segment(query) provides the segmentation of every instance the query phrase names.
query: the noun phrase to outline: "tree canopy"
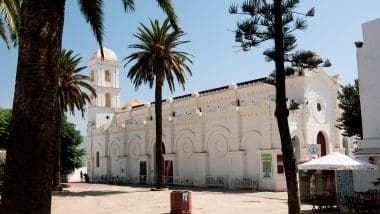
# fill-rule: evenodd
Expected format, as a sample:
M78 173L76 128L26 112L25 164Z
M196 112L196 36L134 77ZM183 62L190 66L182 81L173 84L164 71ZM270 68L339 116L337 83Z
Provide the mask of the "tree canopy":
M61 137L62 141L61 146L61 173L66 174L71 173L74 169L82 166L81 158L85 155L85 150L79 147L83 141L83 137L81 136L79 131L75 129L75 125L67 121L67 117L63 117L61 124ZM4 109L0 107L0 148L6 148L7 141L9 134L9 126L11 118L12 113L12 109Z
M359 82L356 78L353 85L349 84L345 86L341 86L341 91L338 92L339 107L343 110L342 115L337 119L338 124L337 127L343 131L343 136L356 137L361 139L363 135L362 128L361 112L360 101L359 86Z
M303 51L297 51L294 53L289 55L290 61L290 65L285 68L285 74L286 76L290 76L298 72L299 75L303 76L304 74L304 69L312 69L320 67L330 67L331 63L329 59L322 59L316 52L301 50ZM273 71L267 78L264 82L275 85L276 71ZM272 60L268 58L268 62Z
M70 174L76 168L82 167L82 162L81 158L85 155L85 149L79 147L83 141L83 137L81 136L79 131L75 129L75 125L67 121L67 117L63 117L61 125L61 140L62 138L61 145L61 169L60 167L61 174Z
M5 109L0 107L0 149L5 149L8 141L9 133L9 126L11 119L12 113L11 109Z

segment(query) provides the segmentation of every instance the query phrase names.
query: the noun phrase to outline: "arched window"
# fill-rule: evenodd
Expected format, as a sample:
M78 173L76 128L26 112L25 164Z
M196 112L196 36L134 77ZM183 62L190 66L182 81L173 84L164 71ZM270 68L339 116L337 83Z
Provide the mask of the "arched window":
M99 158L99 153L97 150L96 155L96 167L99 167L100 165L100 161L99 160L100 156Z
M106 93L105 96L105 106L107 107L111 107L111 95L108 93Z
M110 72L107 70L105 72L105 81L107 82L111 82Z
M90 81L94 81L95 79L95 73L93 69L90 74Z

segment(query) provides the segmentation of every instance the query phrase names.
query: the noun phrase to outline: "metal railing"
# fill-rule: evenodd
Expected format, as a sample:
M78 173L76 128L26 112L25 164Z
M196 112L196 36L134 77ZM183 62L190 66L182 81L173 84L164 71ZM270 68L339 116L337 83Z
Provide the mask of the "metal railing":
M229 180L229 188L234 189L252 189L253 191L257 191L258 189L258 181L252 177L231 177Z
M206 176L206 186L215 187L221 187L225 188L228 187L228 177L214 176Z
M193 179L190 177L173 176L166 176L165 179L165 183L169 185L188 186L193 186Z
M249 189L253 191L258 191L259 187L258 180L253 177L235 177L213 176L207 176L203 179L204 178L197 178L177 176L166 176L164 178L167 185L187 186L208 187L214 187L234 189ZM141 175L136 177L130 177L108 176L94 176L90 182L96 183L117 184L135 184L150 185L155 183L156 177L154 176Z

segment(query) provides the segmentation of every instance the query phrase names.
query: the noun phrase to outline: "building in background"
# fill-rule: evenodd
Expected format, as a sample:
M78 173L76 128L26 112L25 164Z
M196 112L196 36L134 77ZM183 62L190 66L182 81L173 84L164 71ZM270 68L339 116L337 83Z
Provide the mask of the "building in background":
M380 31L380 19L376 19L371 21L367 22L362 25L363 37L363 42L356 42L358 70L361 109L363 133L363 139L358 142L358 149L355 155L366 161L376 165L380 168L380 96ZM355 172L354 175L354 186L356 191L366 191L369 189L380 189L380 170L373 171Z
M279 133L275 116L275 86L267 83L263 78L192 93L163 100L163 134L165 169L168 183L173 183L200 186L227 186L233 188L239 185L258 185L260 189L265 189L278 191L286 189L286 185ZM104 61L101 60L99 51L96 51L88 62L89 73L92 79L91 84L97 89L98 97L92 99L92 105L88 107L87 150L87 170L92 181L108 178L138 183L153 183L155 174L155 132L154 103L136 100L120 106L119 61L115 53L108 49L104 49ZM330 77L321 69L303 71L287 77L286 84L289 108L290 107L289 124L296 157L299 163L311 159L308 153L308 144L320 144L320 156L336 151L344 152L339 131L335 126L338 115L337 92L339 85L337 76Z

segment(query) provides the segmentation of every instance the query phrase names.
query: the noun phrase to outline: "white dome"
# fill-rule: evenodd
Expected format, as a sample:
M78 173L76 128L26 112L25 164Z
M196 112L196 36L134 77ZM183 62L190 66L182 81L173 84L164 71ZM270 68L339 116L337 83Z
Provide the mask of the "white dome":
M118 61L117 55L111 50L107 48L103 47L104 59ZM91 58L91 59L98 58L96 59L101 59L101 54L100 49L97 49L93 54Z

